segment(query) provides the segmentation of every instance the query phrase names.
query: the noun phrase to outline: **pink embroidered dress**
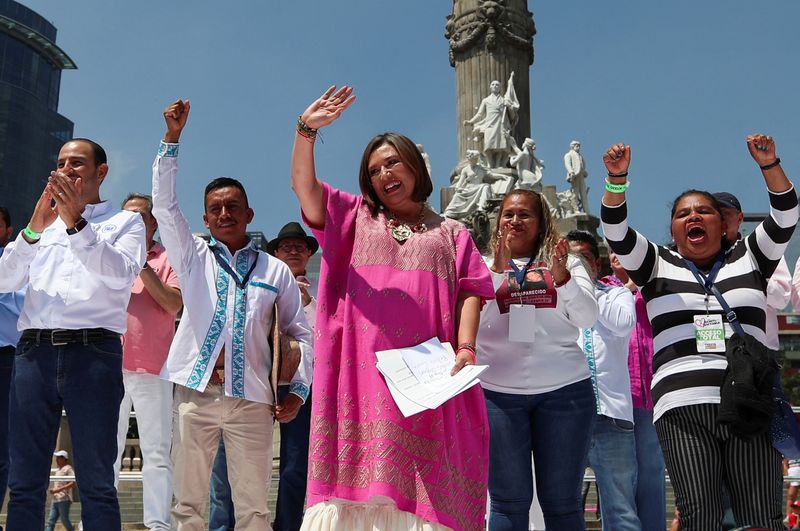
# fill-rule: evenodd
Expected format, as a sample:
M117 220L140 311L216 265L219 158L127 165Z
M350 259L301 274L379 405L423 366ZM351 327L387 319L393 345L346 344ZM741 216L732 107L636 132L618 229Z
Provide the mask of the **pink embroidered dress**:
M464 224L448 219L429 227L427 232L414 234L402 244L393 239L386 227L387 217L381 212L374 219L361 198L323 185L326 217L324 230L313 230L323 249L316 324L314 381L308 487L308 506L334 499L364 502L387 496L403 511L458 531L483 529L488 475L488 424L483 394L477 385L437 408L405 419L397 408L382 377L376 368L375 351L415 345L435 336L444 342L455 342L455 312L458 295L463 292L490 299L495 296L489 273Z

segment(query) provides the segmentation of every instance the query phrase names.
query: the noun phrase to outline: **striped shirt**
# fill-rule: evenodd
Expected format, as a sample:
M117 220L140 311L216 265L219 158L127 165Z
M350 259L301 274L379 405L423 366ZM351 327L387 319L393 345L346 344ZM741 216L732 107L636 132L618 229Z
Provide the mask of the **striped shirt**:
M627 207L624 203L615 207L602 205L601 216L605 238L632 279L641 289L652 325L654 348L653 377L654 421L669 409L692 404L720 402L719 390L727 364L724 353L698 353L696 346L693 315L706 313L725 314L715 297L706 298L704 291L678 253L648 241L644 236L627 226ZM769 193L770 215L746 238L737 242L726 256L715 282L726 301L736 313L745 331L762 343L766 343L766 282L777 266L798 221L798 200L793 188L783 193Z

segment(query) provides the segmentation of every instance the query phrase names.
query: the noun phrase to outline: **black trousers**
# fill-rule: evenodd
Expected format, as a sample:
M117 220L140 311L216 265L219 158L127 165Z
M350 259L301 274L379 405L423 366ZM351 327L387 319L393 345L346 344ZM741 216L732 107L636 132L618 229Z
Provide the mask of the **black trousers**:
M732 435L727 428L716 423L718 404L699 404L674 408L664 414L654 423L663 452L668 472L675 491L676 503L680 513L680 531L708 531L721 529L723 510L722 496L723 484L727 487L737 526L758 526L777 531L785 530L782 521L782 457L772 446L767 433L749 441Z

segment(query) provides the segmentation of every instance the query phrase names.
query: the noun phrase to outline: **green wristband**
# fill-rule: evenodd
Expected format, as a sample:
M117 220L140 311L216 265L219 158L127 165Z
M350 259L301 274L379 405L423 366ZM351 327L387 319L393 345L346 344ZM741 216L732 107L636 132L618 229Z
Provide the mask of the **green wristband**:
M28 224L22 231L24 235L33 240L37 240L40 239L41 233L38 233L32 230Z
M612 193L623 193L627 190L630 185L630 183L626 181L624 184L616 184L612 183L606 179L606 183L605 188L608 191Z

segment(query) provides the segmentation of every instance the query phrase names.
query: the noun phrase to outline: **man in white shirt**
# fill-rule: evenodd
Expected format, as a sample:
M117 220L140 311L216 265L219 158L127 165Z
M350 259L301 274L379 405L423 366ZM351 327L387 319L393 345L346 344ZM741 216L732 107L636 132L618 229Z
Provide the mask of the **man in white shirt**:
M68 416L82 504L82 519L87 529L119 529L121 525L113 468L117 451L116 435L120 401L123 395L121 334L125 332L131 287L145 260L145 228L140 215L115 209L110 202L100 200L100 187L108 172L105 150L90 139L72 139L59 150L57 169L52 172L27 227L7 246L0 260L0 293L28 286L17 327L23 333L17 347L10 399L10 493L7 524L8 529L30 530L42 527L50 463L63 408Z
M303 518L306 492L311 412L311 392L295 418L290 422L280 424L280 463L278 493L273 531L299 531ZM306 269L309 259L320 247L314 236L308 236L298 222L290 222L283 227L275 238L267 243L267 251L288 265L298 284L304 311L312 333L315 325L316 303L316 288L308 277ZM212 471L209 519L209 531L232 529L235 524L223 444L221 444ZM289 393L289 386L281 385L278 391L279 401Z
M567 234L571 253L581 256L595 281L595 292L599 309L598 322L591 328L583 329L579 342L587 357L597 402L597 412L589 454L589 463L595 474L599 493L602 525L605 531L643 531L636 507L637 460L628 361L628 347L631 333L636 325L636 314L633 294L626 288L596 283L601 266L597 242L591 234L581 231L572 231Z
M267 499L272 463L272 415L280 422L291 422L308 395L311 378L311 334L304 315L297 284L288 266L254 247L245 230L254 216L242 184L232 178L216 178L206 188L204 221L212 236L208 243L192 235L189 224L179 209L176 192L178 142L189 114L190 102L178 100L164 111L167 131L153 165L153 214L159 221L160 232L169 260L179 277L185 309L161 376L175 383L173 445L175 507L171 513L178 530L204 530L203 509L206 503L213 458L222 435L226 449L237 529L269 529ZM279 306L279 329L299 341L302 359L287 396L275 405L270 382L272 352L268 341L275 303Z

